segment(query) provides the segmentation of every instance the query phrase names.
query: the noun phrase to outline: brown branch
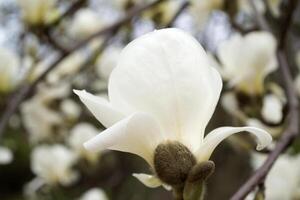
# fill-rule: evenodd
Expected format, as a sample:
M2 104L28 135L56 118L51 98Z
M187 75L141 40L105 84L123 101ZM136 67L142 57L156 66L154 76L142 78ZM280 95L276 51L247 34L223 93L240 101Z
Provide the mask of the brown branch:
M249 0L250 5L252 8L254 12L254 14L256 18L255 18L257 23L260 28L260 29L271 32L271 29L267 21L264 17L258 10L255 4L254 0Z
M73 47L70 51L66 52L62 52L58 57L35 81L30 84L25 84L18 90L12 95L8 102L8 104L3 113L0 120L0 137L2 136L8 122L11 116L15 113L19 106L34 90L38 83L42 81L61 61L72 53L88 44L90 41L100 36L112 34L118 30L118 29L124 25L134 17L138 15L144 11L153 7L164 1L165 0L158 0L153 2L146 5L136 7L130 10L127 15L113 24L94 34Z
M48 27L52 27L58 25L62 20L68 16L72 15L84 5L87 1L88 0L77 0L76 2L69 6L69 8L55 20L49 24L48 23Z
M167 23L166 28L171 27L172 27L174 23L180 15L190 4L190 2L188 1L184 1L186 2L183 2L177 11L174 15L172 19Z
M281 32L279 36L279 41L277 51L277 57L281 72L284 85L285 91L287 98L288 109L287 126L281 137L277 143L273 151L269 155L267 159L260 168L257 169L254 173L242 187L232 196L231 200L241 200L245 198L256 186L263 183L265 178L275 162L282 152L283 152L287 149L297 136L299 133L299 121L298 123L299 116L298 112L299 104L297 99L297 95L293 83L293 81L289 67L287 58L284 50L287 40L287 34L291 24L292 23L293 13L297 5L297 0L290 0L285 12L287 14L283 17L281 27Z

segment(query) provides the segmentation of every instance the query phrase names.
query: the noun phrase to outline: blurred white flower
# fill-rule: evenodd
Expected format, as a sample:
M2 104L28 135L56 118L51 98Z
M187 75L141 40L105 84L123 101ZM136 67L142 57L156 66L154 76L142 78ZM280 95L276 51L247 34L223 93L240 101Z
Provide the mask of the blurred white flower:
M96 12L92 10L87 8L83 8L76 12L74 19L71 24L70 27L69 31L70 35L74 37L75 38L85 38L95 33L104 27L105 23L104 23L102 18Z
M252 126L260 128L264 130L265 130L273 136L271 137L275 137L276 138L281 135L282 132L284 127L282 126L269 126L265 124L258 119L252 118L248 118L250 119L246 119L245 124L248 126Z
M192 15L193 15L197 22L200 27L202 27L205 23L207 20L207 19L212 12L212 11L217 10L222 8L224 3L224 0L191 0L191 4L190 9Z
M283 115L283 103L276 95L272 94L267 94L263 99L263 104L261 112L263 119L270 123L276 124L281 122Z
M247 117L241 110L239 106L239 103L236 97L234 92L227 92L223 94L221 98L221 104L225 111L243 121L244 121L248 118Z
M111 74L108 87L109 101L91 94L84 91L74 91L95 116L107 129L84 144L87 149L93 151L108 149L134 153L145 159L156 172L156 149L160 146L164 147L175 143L188 151L197 162L207 161L216 147L220 142L234 133L247 131L254 134L258 140L257 149L262 149L271 142L272 138L268 133L260 129L252 127L221 127L212 131L204 138L205 129L216 107L222 87L222 81L218 72L209 65L209 61L205 52L199 43L190 35L178 29L172 28L159 30L146 34L128 44L122 52L117 66Z
M68 141L68 142L71 147L78 155L80 157L86 158L88 160L92 162L96 161L99 157L99 153L92 152L88 151L83 147L83 143L92 138L96 136L100 131L98 130L92 125L88 123L78 123L72 130L71 128L70 135Z
M244 36L237 34L233 35L230 39L222 43L217 50L217 54L222 66L221 71L222 76L225 80L229 81L229 86L234 87L241 91L251 95L260 94L264 91L264 80L267 75L277 69L277 62L275 54L276 46L276 40L270 33L266 32L252 32Z
M29 133L31 143L32 142L37 142L42 140L47 139L52 136L53 130L54 127L57 126L63 122L63 119L61 115L57 112L48 108L46 104L37 97L35 97L25 102L21 105L21 109L22 117L24 124L26 128Z
M60 107L60 108L63 113L67 118L72 119L77 119L80 115L81 111L81 107L74 101L71 99L65 99L61 102Z
M299 168L300 162L300 156L291 156L286 154L279 157L267 176L265 182L265 190L266 200L287 200L296 199L300 197L298 191L299 193L300 181L300 172ZM261 155L256 153L252 156L254 168L258 168L266 159L266 155Z
M58 0L18 0L19 5L20 5L24 20L31 25L39 25L47 23L52 19L55 13L55 5L57 1Z
M0 165L8 164L12 162L13 158L13 154L11 150L6 147L0 146Z
M117 46L111 46L106 49L105 50L99 58L97 59L96 70L99 76L99 77L103 78L107 80L109 77L112 71L116 66L119 59L122 48L123 47Z
M80 199L81 200L108 200L108 198L103 190L98 188L94 188L90 189L86 192L84 193Z
M64 59L52 72L47 75L47 81L50 83L54 84L61 80L62 78L66 76L75 74L80 68L85 61L86 59L86 57L83 52L79 51L77 51Z
M0 68L0 92L7 92L13 89L17 84L18 78L17 80L18 75L20 62L19 63L19 58L14 53L7 49L0 47L0 59L1 63Z
M77 159L76 155L70 150L64 146L59 144L49 146L51 145L41 145L34 148L31 155L31 169L34 174L43 180L48 184L56 184L69 185L78 179L78 174L71 168Z
M300 95L300 74L298 74L298 76L296 78L295 83L295 87L299 97Z

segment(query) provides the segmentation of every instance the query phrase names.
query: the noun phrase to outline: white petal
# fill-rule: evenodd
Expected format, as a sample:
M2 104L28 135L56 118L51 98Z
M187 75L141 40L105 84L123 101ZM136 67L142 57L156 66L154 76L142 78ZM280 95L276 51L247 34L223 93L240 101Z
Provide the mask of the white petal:
M5 147L1 147L0 145L0 165L3 164L8 164L12 162L13 158L13 154L11 150Z
M157 122L149 115L144 113L136 113L118 122L112 126L88 141L84 145L86 149L93 151L98 151L106 149L115 150L136 154L144 158L152 167L153 161L153 157L154 151L158 144L164 139Z
M81 100L93 114L105 127L109 127L115 123L125 117L124 116L124 115L118 111L113 108L108 101L103 98L93 95L89 93L84 90L80 91L81 90L73 90L75 94L77 94Z
M213 113L218 100L222 85L222 81L218 72L212 68L205 52L199 43L190 35L178 29L175 28L158 30L147 34L133 41L122 51L118 65L112 72L109 83L109 94L110 100L114 108L120 109L125 113L131 113L140 111L152 114L159 122L165 133L169 134L167 138L181 141L193 150L197 148L203 139L204 130Z
M255 135L257 139L257 150L261 150L270 144L272 140L272 138L270 134L263 130L255 127L221 127L214 130L208 134L205 138L201 147L197 150L196 154L198 161L208 160L210 157L212 153L219 143L221 142L225 139L233 134L246 131Z
M151 188L155 188L161 186L162 184L162 183L159 178L156 177L156 176L140 173L139 174L135 173L132 175L136 178L146 186Z
M274 124L281 122L283 115L283 104L279 98L275 95L273 94L269 94L265 96L264 95L262 111L261 112L262 116L267 122L272 123L276 123Z

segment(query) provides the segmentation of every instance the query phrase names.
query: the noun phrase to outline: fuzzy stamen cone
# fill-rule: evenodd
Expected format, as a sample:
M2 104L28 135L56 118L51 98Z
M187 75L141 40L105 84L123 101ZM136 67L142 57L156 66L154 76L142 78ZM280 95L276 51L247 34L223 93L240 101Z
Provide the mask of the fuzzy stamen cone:
M175 141L159 144L155 150L154 157L154 166L158 177L164 182L172 186L179 186L184 184L192 167L197 163L195 158L188 148L179 142Z

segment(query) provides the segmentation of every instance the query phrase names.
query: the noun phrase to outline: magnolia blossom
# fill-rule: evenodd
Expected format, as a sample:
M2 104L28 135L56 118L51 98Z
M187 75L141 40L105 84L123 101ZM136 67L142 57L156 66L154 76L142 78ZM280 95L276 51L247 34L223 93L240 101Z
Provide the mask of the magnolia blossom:
M276 46L276 40L270 33L266 32L252 32L244 36L237 34L233 35L230 39L222 43L217 50L217 54L219 59L221 63L220 71L223 76L223 78L229 82L229 86L234 87L239 90L250 95L259 94L263 93L264 87L264 80L267 75L277 69L277 63L275 54Z
M276 162L268 174L265 181L265 200L287 200L296 199L300 198L300 172L299 168L300 162L300 157L298 156L283 155L278 158ZM254 168L258 168L263 163L266 158L266 155L253 154L253 164ZM250 200L254 199L249 196L246 200Z
M103 78L107 80L109 77L112 71L116 66L122 49L120 46L112 46L108 48L107 48L97 60L96 70L99 76L99 77Z
M107 129L83 144L89 151L100 151L104 149L109 149L137 154L146 160L153 170L157 173L160 162L165 162L158 157L163 156L160 148L179 148L188 155L189 159L182 158L171 163L164 163L171 168L178 161L179 163L208 161L213 151L220 142L234 133L246 131L253 133L257 137L258 145L256 149L260 150L271 142L271 136L263 130L253 127L221 127L214 130L204 137L205 129L216 107L222 87L222 81L218 72L209 65L209 61L205 52L199 43L190 35L178 29L170 28L155 31L144 35L128 44L121 53L117 66L110 76L108 88L109 101L86 92L74 90L81 100L95 116ZM135 174L138 178L148 186L159 186L163 182L171 184L158 177Z
M272 94L269 94L265 96L263 100L263 105L261 113L263 118L267 121L267 122L276 124L281 122L283 115L283 103L276 95Z
M70 30L70 34L75 37L85 38L98 31L104 26L103 22L96 12L90 9L86 8L82 9L80 9L80 10L76 12L74 19L71 24Z
M108 200L108 198L103 190L98 188L94 188L90 189L86 192L84 193L80 199L81 200Z
M36 97L33 98L25 102L21 105L22 118L24 122L24 124L26 128L29 133L31 143L32 142L37 142L48 138L52 135L54 127L60 125L63 121L63 119L61 115L55 111L47 107L47 105L41 101L41 100Z
M64 146L58 144L53 146L45 145L41 145L36 147L33 151L31 155L31 168L33 173L35 174L47 184L57 184L59 183L63 185L69 185L75 181L78 177L78 174L71 169L73 165L77 159L76 155L70 150Z
M296 78L295 83L295 87L299 97L300 95L300 73Z
M83 143L88 140L96 136L99 131L92 125L87 123L78 123L70 132L70 136L68 142L72 149L81 157L83 157L90 161L96 161L99 156L99 153L92 152L88 151L83 147Z
M76 119L80 116L81 110L81 108L74 100L70 99L65 99L61 102L60 107L60 108L64 115L69 119Z
M6 148L7 147L0 146L0 165L7 164L11 163L13 159L13 154L10 149Z
M16 78L19 70L19 63L20 65L19 59L15 54L7 49L1 48L0 46L0 59L1 63L0 68L0 92L7 92L14 88L16 86L17 80Z
M49 22L54 15L55 13L55 5L57 1L58 0L18 0L19 4L21 8L24 19L26 22L32 25L38 25L43 24Z

